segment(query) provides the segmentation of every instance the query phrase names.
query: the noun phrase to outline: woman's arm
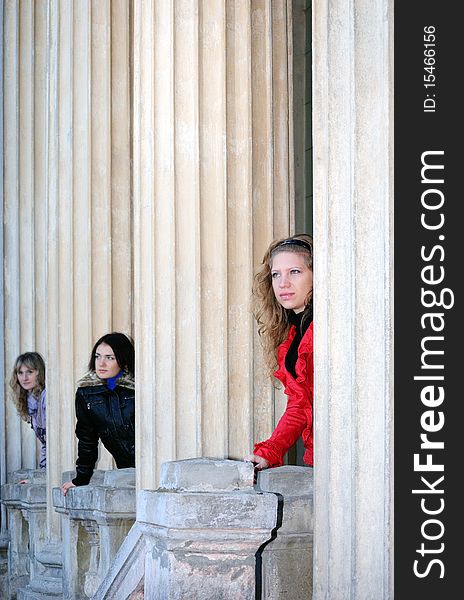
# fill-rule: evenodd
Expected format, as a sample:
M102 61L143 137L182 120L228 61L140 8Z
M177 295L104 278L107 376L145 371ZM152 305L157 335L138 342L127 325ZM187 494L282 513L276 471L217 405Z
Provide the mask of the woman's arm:
M76 393L76 419L77 419L75 432L78 439L78 457L76 463L76 476L71 482L77 486L88 484L93 474L96 462L98 458L98 450L99 436L94 423L91 418L91 414L87 407L85 398L79 387Z
M300 344L299 353L298 374L300 378L298 382L293 381L288 385L292 388L285 391L288 395L287 407L270 438L263 442L257 443L254 448L254 456L261 457L262 461L251 460L256 463L258 469L283 465L283 457L304 432L305 446L308 450L308 441L312 446L312 442L305 438L312 438L313 404L314 374L313 359L312 324Z
M307 423L307 406L302 394L300 394L289 397L285 411L278 423L274 431L268 440L256 444L253 453L261 457L267 461L271 467L283 466L283 457L299 438ZM260 468L267 468L265 465Z

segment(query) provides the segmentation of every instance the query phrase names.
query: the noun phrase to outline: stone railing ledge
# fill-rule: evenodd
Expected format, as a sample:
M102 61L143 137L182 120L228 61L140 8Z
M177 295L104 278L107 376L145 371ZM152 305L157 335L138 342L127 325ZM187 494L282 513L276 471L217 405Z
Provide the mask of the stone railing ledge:
M28 480L28 484L39 484L46 483L46 473L45 469L21 469L8 473L7 479L7 483L12 484L16 484L22 480Z
M99 485L103 483L105 476L106 470L94 470L94 472L90 481L89 485ZM61 482L63 483L67 481L70 481L76 477L76 473L73 469L72 471L65 471L62 473Z
M254 491L253 478L253 465L249 462L225 459L207 458L193 458L162 463L159 490L164 490L200 492Z
M53 505L58 512L71 512L74 518L88 519L92 513L104 513L116 518L131 516L135 519L135 469L123 469L97 473L97 477L93 476L90 484L69 489L67 495L63 495L60 488L53 488L52 492L53 498Z
M278 536L282 541L284 533L292 533L296 535L307 535L311 537L314 529L313 506L313 469L302 466L284 466L258 472L257 489L266 492L276 493L282 495L284 519Z
M24 484L14 483L9 483L2 485L1 492L1 499L4 504L33 505L36 508L42 508L46 507L46 482L34 483L29 482Z
M136 468L126 468L124 469L117 469L109 470L104 472L103 485L111 487L131 487L135 488L136 483L135 480Z
M313 469L302 466L284 466L268 469L258 472L257 489L268 492L276 492L286 496L298 496L308 494L313 494Z

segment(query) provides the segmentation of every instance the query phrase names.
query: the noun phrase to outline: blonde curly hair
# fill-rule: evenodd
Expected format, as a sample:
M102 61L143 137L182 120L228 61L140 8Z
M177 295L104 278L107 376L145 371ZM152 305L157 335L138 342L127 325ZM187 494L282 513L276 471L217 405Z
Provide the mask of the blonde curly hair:
M27 409L27 391L19 384L18 377L19 370L24 366L37 371L37 385L32 392L38 398L45 387L45 363L41 355L36 352L27 352L18 356L15 362L9 384L12 391L11 397L21 418L30 423L30 416Z
M307 234L299 234L286 238L282 238L272 242L263 257L262 265L254 276L252 295L252 310L258 325L258 333L261 339L264 351L266 365L271 377L277 366L277 351L280 344L286 339L290 326L288 315L289 311L278 302L273 291L271 274L272 262L277 254L284 251L298 253L303 255L306 266L312 271L313 267L313 237ZM312 289L306 299L304 313L302 317L302 323L312 318Z

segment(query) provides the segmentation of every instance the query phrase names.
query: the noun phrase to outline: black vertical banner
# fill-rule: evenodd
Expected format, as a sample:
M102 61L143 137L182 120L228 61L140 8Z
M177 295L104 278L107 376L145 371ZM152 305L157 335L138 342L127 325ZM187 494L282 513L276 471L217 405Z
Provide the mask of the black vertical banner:
M459 181L464 172L461 82L463 70L462 27L456 4L436 1L398 2L394 6L394 104L395 126L394 155L395 223L394 246L394 344L395 414L394 465L394 563L395 599L450 599L462 596L464 521L464 493L462 489L464 466L464 394L460 376L464 374L464 337L462 292L464 273L464 194Z

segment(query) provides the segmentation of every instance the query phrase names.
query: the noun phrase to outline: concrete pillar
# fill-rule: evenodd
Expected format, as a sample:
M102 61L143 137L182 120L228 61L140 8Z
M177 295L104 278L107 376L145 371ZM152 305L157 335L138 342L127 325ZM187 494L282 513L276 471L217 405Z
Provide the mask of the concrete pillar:
M33 132L32 199L34 230L33 240L34 244L33 254L35 266L33 299L35 304L35 314L34 331L35 341L34 348L46 358L47 346L47 272L46 268L47 254L47 156L49 113L48 98L48 47L47 43L48 31L48 17L49 13L47 0L39 0L33 3L33 71L32 104Z
M253 406L249 399L253 397L253 326L249 303L251 292L251 281L243 274L253 270L253 249L251 241L253 237L252 196L253 173L252 150L252 107L250 101L252 94L251 63L251 34L250 3L246 1L226 3L228 25L226 31L226 69L228 90L226 110L227 122L227 161L228 203L227 228L234 234L228 236L227 245L228 267L228 322L234 324L227 332L228 341L227 350L229 358L228 385L229 456L238 458L242 455L245 435L252 442L253 430ZM241 357L241 361L236 360L237 355Z
M312 600L313 548L313 533L314 529L313 510L313 469L308 467L284 466L259 472L257 479L257 489L266 492L273 492L279 496L279 517L275 537L263 549L261 554L262 566L262 600L276 600L284 597L290 600Z
M85 372L92 343L102 334L113 329L132 333L132 216L131 194L129 58L130 2L68 2L39 0L33 3L6 2L4 8L4 80L7 91L2 100L5 127L4 146L4 239L5 329L4 350L7 381L15 358L21 351L36 350L45 355L47 370L47 533L50 553L59 552L60 520L51 503L51 490L61 482L61 472L74 466L76 443L74 432L74 394L76 381ZM30 426L21 421L12 403L6 399L3 406L2 473L36 465L38 445ZM112 467L112 457L102 448L100 466Z
M8 398L9 394L8 381L16 356L31 343L31 336L33 332L34 313L30 295L32 266L31 261L30 246L26 246L21 254L20 242L26 231L31 235L31 215L23 195L24 234L21 235L19 189L20 167L18 158L20 153L20 137L19 133L21 109L19 98L20 77L19 66L19 3L12 1L4 4L4 85L7 92L4 97L3 107L4 119L4 160L3 164L4 188L4 203L3 207L4 225L4 310L5 319L4 338L6 379L4 385L6 405L5 410L6 434L5 438L6 462L6 472L14 471L22 466L32 468L36 466L35 441L28 425L21 421L13 404ZM32 326L27 329L26 338L21 341L20 315L29 312L29 323L32 315ZM21 296L20 275L22 261L25 261L25 270L30 276L27 282L27 290ZM30 44L30 31L26 27L22 44Z
M137 431L144 443L137 446L137 488L157 488L162 462L196 456L241 457L250 451L254 440L269 435L284 407L282 402L275 410L273 390L262 369L262 351L259 342L252 337L253 323L250 308L252 273L273 237L290 233L293 221L291 187L287 169L291 157L288 112L290 97L288 71L286 2L214 2L182 0L175 3L142 1L134 3L134 228L135 236L134 273L137 292L135 311L135 333L137 361L136 390L138 401ZM272 102L280 109L272 112Z
M111 81L110 113L111 117L111 218L113 242L111 271L113 284L112 309L113 326L116 330L133 333L133 307L134 301L133 278L133 235L132 200L131 121L132 117L131 102L131 33L132 3L125 0L112 0L110 4L111 8L111 63L110 67Z
M8 536L6 520L6 511L2 504L0 507L0 597L7 595L6 583L7 579L7 558ZM0 487L6 482L6 425L5 402L5 395L3 386L0 386ZM0 159L2 165L3 163L3 101L4 97L3 84L3 26L0 31ZM4 319L4 286L3 277L0 277L0 333L0 337L3 343ZM0 381L4 381L5 377L4 345L0 342ZM3 252L4 244L3 228L0 226L0 262L4 265L4 256ZM4 3L0 2L0 23L4 23L3 17L4 13ZM0 193L3 199L3 169L0 175ZM0 214L3 224L3 202L0 210Z
M193 459L163 464L160 488L156 491L140 491L138 520L150 525L149 534L152 551L145 556L144 596L153 599L171 600L189 597L206 600L211 598L256 599L256 554L262 545L271 538L271 533L277 522L277 495L270 493L254 493L253 488L253 469L251 465L238 461L223 461L208 459Z
M18 80L18 136L19 150L18 157L19 165L18 180L19 186L18 209L19 225L18 229L19 239L19 305L20 351L28 349L35 350L35 300L34 296L35 256L35 235L33 183L34 179L33 160L33 121L34 93L33 89L34 73L33 53L34 43L34 11L32 3L19 3L19 17ZM34 466L35 454L35 444L28 443L28 438L25 446L23 446L22 453L29 465Z
M137 520L118 551L104 580L94 596L94 600L136 598L141 594L148 598L164 600L191 597L197 600L215 598L276 600L283 597L295 600L311 598L313 528L312 501L312 469L301 467L283 467L259 473L257 485L253 485L253 469L250 463L240 461L204 459L173 461L162 465L161 484L157 490L140 491Z
M48 167L48 319L47 388L51 398L60 398L60 402L49 403L49 424L55 434L49 437L48 493L49 523L55 537L59 537L59 517L52 508L51 489L60 485L62 472L74 468L76 453L74 398L77 380L85 373L91 348L98 337L112 329L132 334L131 230L132 216L130 189L130 152L128 138L130 112L128 88L129 70L129 4L120 2L91 2L80 0L72 3L50 2L50 34L49 51L50 85ZM101 448L100 468L111 468L113 460L105 449ZM115 110L111 111L113 98L118 98ZM113 41L118 50L112 50Z
M365 1L324 0L313 4L314 97L315 303L315 536L314 599L338 599L393 598L392 523L392 420L393 398L392 373L392 175L391 154L393 129L392 110L392 39L393 5L389 0Z
M48 179L47 266L47 343L47 428L54 433L47 436L47 504L49 537L52 543L58 544L60 537L60 524L51 502L51 488L60 482L62 469L72 461L73 453L73 375L73 330L71 317L73 304L72 275L72 240L70 236L70 223L72 207L70 184L72 171L71 150L71 108L70 82L71 64L70 49L72 41L71 16L70 4L51 2L49 9L50 34L49 47L49 118L47 175ZM52 398L60 398L60 402L52 402ZM68 352L62 352L62 348L67 348Z
M39 470L22 470L9 474L9 482L2 487L2 503L7 507L10 537L8 557L9 561L8 593L5 598L17 598L21 600L34 599L44 594L48 597L59 596L61 592L61 580L56 577L55 570L61 566L58 557L52 555L47 549L46 504L46 480L44 472ZM28 480L26 484L17 483L24 479Z
M65 498L58 487L53 490L53 499L56 510L62 515L63 561L63 599L72 600L79 598L92 598L111 566L115 556L124 539L135 520L135 469L116 469L107 471L96 471L90 485L71 489ZM64 478L69 477L71 473L64 473Z
M291 119L287 108L291 101L292 85L289 75L288 37L287 33L291 20L290 3L280 0L271 3L264 0L258 0L250 5L251 31L252 131L253 262L252 273L256 270L269 244L275 238L294 234L294 220L292 178L289 171L293 154L291 143ZM269 379L263 368L262 347L255 330L253 344L253 374L254 378L253 395L253 443L265 439L270 435L285 409L286 398L282 390L271 389ZM278 111L273 106L280 106Z

